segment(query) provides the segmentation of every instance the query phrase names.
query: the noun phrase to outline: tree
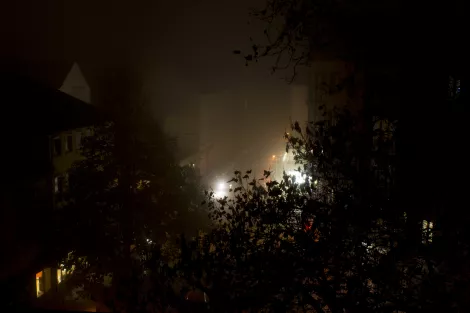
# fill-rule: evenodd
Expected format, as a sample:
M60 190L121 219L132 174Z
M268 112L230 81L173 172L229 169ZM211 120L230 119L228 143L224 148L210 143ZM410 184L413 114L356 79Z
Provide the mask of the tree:
M178 227L179 216L199 216L200 212L194 212L194 203L202 196L197 191L197 177L186 168L180 167L173 156L171 142L144 110L138 106L121 108L121 111L113 116L112 121L92 128L92 135L83 139L83 160L77 162L69 172L69 192L67 206L61 210L61 234L66 240L62 245L71 252L63 263L67 269L74 269L68 283L72 285L82 285L87 294L101 301L105 301L105 281L111 282L111 295L107 298L112 300L109 304L116 310L134 309L140 304L141 292L147 278L145 272L150 261L155 262L159 254L155 250L153 256L150 248L162 244L166 239L166 233L173 233L181 231ZM155 281L155 288L163 288L165 279L163 274L160 281Z
M361 145L363 133L358 129L353 116L345 112L338 112L334 120L311 124L303 131L297 122L293 126L293 135L288 136L288 148L293 149L300 169L308 178L305 183L295 181L295 177L284 176L283 181L262 183L270 176L269 171L259 180L253 178L250 170L243 174L237 171L231 182L234 186L232 196L217 200L208 192L208 203L216 228L199 244L183 245L179 268L189 284L207 292L213 312L229 312L234 310L250 309L255 312L388 312L435 311L463 309L468 305L462 297L467 287L462 280L470 276L463 263L442 256L443 248L436 233L433 242L425 241L417 247L408 242L407 215L398 201L393 169L396 156L390 153L394 135L393 128L384 127L375 129L372 148L368 155L372 162L368 171L359 171L358 162L363 151ZM456 281L449 274L455 273L446 265L457 264L463 276ZM467 249L460 248L458 252L461 258Z
M387 2L373 3L369 1L352 2L348 1L335 1L331 2L308 0L293 1L275 0L267 2L265 9L254 12L254 16L266 22L265 33L269 39L266 45L253 45L253 52L244 55L247 62L266 56L277 56L273 69L291 68L295 70L298 65L307 65L327 59L338 59L348 61L355 70L345 80L362 75L365 81L362 86L349 85L354 89L362 88L362 120L365 122L363 152L358 155L364 159L362 173L367 168L372 132L376 122L373 118L390 121L397 120L395 135L396 156L394 161L395 201L394 205L407 213L403 234L407 241L399 251L420 260L427 258L429 274L427 284L419 286L419 290L442 290L433 295L421 296L435 306L447 309L451 307L449 298L437 300L436 294L444 295L450 291L441 284L445 281L451 284L453 273L443 274L436 264L454 264L466 278L467 274L462 256L467 250L467 242L461 225L468 222L467 216L453 210L464 198L460 184L442 172L458 172L467 167L467 162L456 156L462 155L460 131L447 124L446 120L456 121L461 115L449 100L445 89L447 84L467 77L462 66L467 50L458 38L462 35L464 17L459 8L463 4L457 1L438 6L426 5L426 10L441 18L435 22L426 18L421 19L419 25L414 22L423 8L411 5L400 9L398 2ZM429 225L434 225L433 244L423 250L422 235L423 220ZM451 150L445 152L435 151L434 146L437 140ZM431 69L421 55L429 55L435 61L436 67ZM450 257L446 245L454 246L459 257ZM449 256L445 261L441 258L434 259L439 254ZM437 45L444 48L439 54L433 47ZM405 80L403 76L414 77L413 82ZM463 260L458 265L451 260ZM436 181L447 181L443 185ZM453 245L459 242L459 248Z

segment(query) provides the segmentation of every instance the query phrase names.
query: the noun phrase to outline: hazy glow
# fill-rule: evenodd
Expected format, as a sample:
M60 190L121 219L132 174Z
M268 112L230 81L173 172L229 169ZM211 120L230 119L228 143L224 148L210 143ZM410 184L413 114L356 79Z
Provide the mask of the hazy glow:
M283 156L282 160L284 163L287 159L288 154L286 151Z
M223 182L218 182L216 186L217 186L216 190L214 190L214 196L216 199L223 198L227 195L226 188L226 184Z
M306 179L305 180L305 175L302 175L299 171L295 170L290 170L292 171L288 171L287 174L288 175L292 177L295 177L295 182L300 184L305 183Z

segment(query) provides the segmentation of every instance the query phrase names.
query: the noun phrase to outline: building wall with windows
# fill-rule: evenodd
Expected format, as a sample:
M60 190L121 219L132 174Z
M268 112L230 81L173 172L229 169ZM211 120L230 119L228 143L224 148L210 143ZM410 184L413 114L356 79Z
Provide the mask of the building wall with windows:
M4 250L9 252L2 255L2 265L0 269L0 288L9 290L0 297L6 305L25 305L50 290L58 283L57 270L58 262L62 257L53 242L57 235L54 225L54 191L58 189L55 185L57 174L65 175L67 170L75 160L80 158L79 149L83 127L94 124L99 118L96 109L77 99L58 90L41 85L26 77L2 77L0 83L3 97L2 103L9 113L8 117L0 126L0 132L4 146L9 148L9 153L2 154L2 161L6 165L2 174L2 185L0 189L0 203L2 208L0 219L0 238Z
M68 186L68 172L75 162L79 161L83 158L81 151L83 139L91 134L91 129L86 127L80 127L67 129L52 133L49 137L49 148L50 160L52 167L51 183L52 205L54 210L58 209L62 206L63 196ZM57 292L58 285L65 280L70 273L71 269L67 269L59 264L59 258L53 267L47 267L36 273L35 290L35 294L37 298L43 297L43 295L49 292ZM90 89L76 62L72 67L63 84L60 90L72 97L90 104ZM42 302L38 302L40 307Z
M50 136L51 156L53 167L53 192L56 197L60 197L67 185L68 181L67 171L70 169L74 162L78 161L82 158L81 151L82 138L91 132L86 128L74 128L56 133ZM78 64L74 63L66 77L60 89L63 92L86 103L91 104L91 95L90 88L82 73Z

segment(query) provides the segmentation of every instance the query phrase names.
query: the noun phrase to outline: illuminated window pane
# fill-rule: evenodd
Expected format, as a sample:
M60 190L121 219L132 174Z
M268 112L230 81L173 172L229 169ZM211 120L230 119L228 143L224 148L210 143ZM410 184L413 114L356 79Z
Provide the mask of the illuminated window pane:
M432 243L433 231L432 233L433 226L433 222L431 221L423 220L422 225L422 242L423 244L427 244Z
M60 283L61 283L62 279L62 273L61 269L57 269L57 282Z
M39 297L43 295L44 293L44 282L43 271L36 273L36 296Z

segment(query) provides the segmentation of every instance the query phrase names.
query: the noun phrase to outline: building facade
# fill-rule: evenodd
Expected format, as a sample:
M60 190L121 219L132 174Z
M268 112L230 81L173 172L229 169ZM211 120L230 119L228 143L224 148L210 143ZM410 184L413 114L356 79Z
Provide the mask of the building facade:
M52 170L52 187L53 201L52 205L54 210L60 210L65 203L64 195L67 189L68 183L68 171L74 163L82 159L81 149L82 141L85 137L91 135L91 130L86 123L78 127L71 125L54 132L49 135L49 142ZM45 268L35 274L36 284L36 297L41 298L44 294L51 293L46 299L40 299L36 302L39 307L43 307L50 308L50 304L57 304L58 300L72 300L73 296L73 292L64 294L57 293L60 283L66 280L66 278L74 269L66 268L57 261L57 266ZM67 75L60 89L61 92L88 105L91 105L91 96L90 89L77 63L74 63L71 69ZM75 303L68 301L69 305L76 305ZM67 257L65 253L60 259Z
M2 124L1 132L5 146L11 148L11 153L5 153L1 156L8 166L4 173L1 196L2 210L2 229L4 246L10 253L6 254L0 273L0 282L8 287L4 302L14 307L34 305L36 299L41 298L60 284L67 274L67 269L59 268L58 263L67 253L58 249L54 217L56 209L60 206L61 192L66 188L67 170L75 160L80 159L80 142L87 125L92 125L100 120L95 109L81 100L58 90L41 85L27 78L7 76L2 77L0 86L2 90L4 110L9 114Z

